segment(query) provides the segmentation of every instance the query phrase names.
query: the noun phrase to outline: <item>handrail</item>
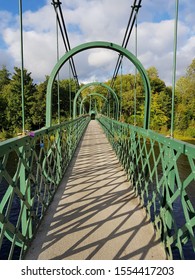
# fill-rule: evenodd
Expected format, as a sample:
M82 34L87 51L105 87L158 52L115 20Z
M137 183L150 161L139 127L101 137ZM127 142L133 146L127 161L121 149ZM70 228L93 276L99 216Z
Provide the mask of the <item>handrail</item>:
M140 197L141 203L145 208L155 228L163 243L169 259L175 258L183 259L188 258L189 251L195 257L195 199L194 195L195 187L195 145L169 138L152 131L117 121L101 115L98 119L125 170L135 192ZM187 170L184 174L183 168Z
M22 259L48 207L60 183L83 133L90 119L89 116L82 116L80 118L47 128L43 128L20 138L21 137L14 138L0 143L0 253L3 258L8 259L18 258Z

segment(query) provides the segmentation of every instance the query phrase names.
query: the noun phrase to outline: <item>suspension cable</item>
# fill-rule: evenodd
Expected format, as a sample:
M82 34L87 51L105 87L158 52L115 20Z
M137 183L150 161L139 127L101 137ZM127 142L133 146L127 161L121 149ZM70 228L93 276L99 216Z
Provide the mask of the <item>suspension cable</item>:
M19 0L19 7L20 23L20 29L21 51L21 88L22 104L22 132L24 136L25 130L25 112L24 95L24 58L23 41L23 25L22 12L23 14L22 7L22 0Z
M119 118L121 122L122 112L122 93L123 89L122 80L123 68L122 61L121 63L121 76L120 74L121 78L121 79L120 83L121 81L120 86L120 118Z
M57 78L57 89L58 105L58 124L60 124L60 94L59 79L59 73L58 71ZM59 38L58 34L59 36L58 32L59 34L58 30L58 26L57 17L56 18L56 41L57 57L57 61L59 61Z
M138 12L141 7L141 4L142 0L140 0L137 2L138 0L134 0L133 6L131 6L131 12L127 26L125 34L123 39L122 46L122 47L126 48L128 44L132 31L134 24L136 20L136 17ZM116 65L113 75L110 85L112 87L113 87L121 65L123 57L122 55L119 55Z
M172 85L172 103L171 120L171 136L173 139L174 135L174 119L175 111L174 113L175 93L176 75L176 71L177 53L177 45L178 21L178 16L179 4L179 0L176 0L175 5L175 16L174 33L174 42L173 59L173 68Z
M72 96L71 89L72 91L71 82L71 73L70 69L71 71L70 63L69 61L69 105L70 119L72 118L72 106L71 102Z
M134 125L136 125L137 119L136 121L137 107L137 69L135 66L135 72L134 87ZM138 12L136 8L136 13L135 28L135 55L137 58L137 18Z
M68 36L67 30L64 19L63 14L61 7L61 3L62 4L59 0L52 0L52 4L54 7L54 8L57 18L58 23L62 37L64 44L66 52L69 52L67 51L71 50L70 42ZM76 70L76 69L73 58L71 57L69 61L70 61L70 65L73 76L77 83L78 88L79 86L78 76Z
M62 21L64 30L67 43L68 49L69 50L71 50L71 48L69 40L67 31L64 19L63 14L61 7L61 5L59 5L60 16L61 16ZM76 70L73 58L71 58L71 61L74 73L74 76L77 80L78 82ZM58 3L60 3L59 0L58 1Z

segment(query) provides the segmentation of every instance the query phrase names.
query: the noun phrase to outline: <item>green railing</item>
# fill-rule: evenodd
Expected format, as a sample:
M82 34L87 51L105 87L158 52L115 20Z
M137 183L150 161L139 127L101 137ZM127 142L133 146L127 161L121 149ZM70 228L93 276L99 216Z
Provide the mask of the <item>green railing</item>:
M37 229L39 224L53 197L58 187L82 135L89 121L89 117L79 117L81 118L48 128L44 128L34 132L30 132L28 136L18 138L14 138L0 143L0 259L22 259Z
M135 189L136 194L139 195L142 205L146 207L147 212L153 224L163 243L169 259L184 259L195 258L195 236L194 238L195 230L195 146L190 144L165 137L152 131L126 124L101 116L99 120L120 161L124 168L132 185Z

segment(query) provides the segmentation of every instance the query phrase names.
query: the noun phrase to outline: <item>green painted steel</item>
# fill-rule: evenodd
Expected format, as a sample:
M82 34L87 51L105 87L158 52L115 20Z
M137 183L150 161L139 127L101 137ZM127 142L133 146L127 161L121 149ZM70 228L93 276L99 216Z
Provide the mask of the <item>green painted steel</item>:
M173 259L173 252L177 251L181 259L185 259L185 245L195 250L195 202L194 197L195 175L195 146L163 136L152 131L120 122L101 115L98 119L104 130L126 172L129 180L136 193L140 198L142 205L146 207L147 212L158 234L161 238L169 259ZM58 187L80 139L91 118L83 116L77 119L47 128L41 129L26 136L5 141L0 144L0 180L1 186L0 195L0 252L6 241L10 243L8 259L12 259L18 249L18 258L22 259L55 193ZM185 175L181 172L185 162L188 166L188 171Z
M169 259L173 259L173 253L180 255L181 260L189 257L184 255L187 250L187 255L190 249L195 251L195 199L194 195L195 191L195 145L169 138L149 130L123 123L101 116L99 121L115 151L128 176L128 178L137 195L139 195L142 205L146 207L147 212L158 234L161 238ZM184 174L183 169L189 170Z
M58 187L83 133L91 118L82 116L83 117L48 128L44 128L31 133L27 136L19 138L14 138L0 143L0 236L0 252L7 243L6 251L8 259L16 258L16 250L18 250L17 257L22 259L51 201Z
M80 104L80 109L79 107L80 111L79 109L80 115L82 115L82 107L84 102L87 98L89 96L98 96L102 98L107 102L105 103L108 103L108 99L103 95L99 93L93 93L89 94L83 98Z
M85 43L76 47L72 49L63 56L62 56L53 69L50 76L48 83L47 89L46 112L46 127L50 127L52 123L52 89L54 81L57 75L57 74L65 63L73 56L83 51L94 48L104 48L113 50L124 56L128 59L135 65L139 72L142 78L145 92L145 114L143 127L146 129L150 128L149 127L150 117L150 84L147 73L140 61L130 52L126 49L120 46L113 43L108 42L96 41L98 42L93 42Z
M76 118L77 116L76 107L77 109L77 100L82 91L88 87L95 86L95 85L99 85L105 88L110 92L111 92L115 100L116 110L115 115L115 119L119 120L118 119L119 111L119 102L118 97L117 95L111 87L101 82L91 82L93 83L89 83L80 88L76 94L73 102L73 118Z
M178 28L178 22L179 4L179 0L176 0L175 3L175 15L174 32L174 40L173 57L173 62L172 79L172 102L171 119L171 137L174 137L174 130L175 112L175 94L176 78L176 74L177 52L177 46Z
M24 52L23 35L23 17L22 0L19 0L19 5L20 23L20 37L21 55L21 95L22 113L22 131L24 135L25 129L25 98L24 93L25 95L24 88Z

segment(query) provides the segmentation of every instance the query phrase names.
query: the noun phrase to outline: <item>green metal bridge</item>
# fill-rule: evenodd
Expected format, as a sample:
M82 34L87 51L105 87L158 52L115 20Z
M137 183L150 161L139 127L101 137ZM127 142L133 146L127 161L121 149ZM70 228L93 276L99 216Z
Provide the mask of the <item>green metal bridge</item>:
M79 155L78 150L89 128L95 126L94 133L98 130L99 135L105 135L126 175L129 193L128 199L130 203L134 198L138 198L136 207L143 208L153 228L155 236L159 239L164 249L164 254L162 258L173 259L175 255L182 259L188 258L189 249L195 256L195 198L194 194L195 182L195 146L175 139L171 137L167 138L149 129L150 125L150 100L151 96L149 79L143 66L137 58L123 46L110 42L102 42L98 41L83 44L67 51L59 60L54 67L48 82L46 108L46 126L27 135L7 140L0 144L0 184L7 187L0 191L0 259L2 250L6 251L7 259L23 259L27 256L36 237L41 224L47 217L52 209L52 202L61 189L68 187L68 181L64 185L64 180L70 167L74 168L73 164L76 154L82 166L82 155ZM105 111L99 112L94 108L89 112L84 112L83 107L85 100L78 101L81 91L91 84L86 85L78 90L73 103L73 118L69 121L53 125L52 120L52 88L58 73L64 64L70 61L77 53L94 48L106 48L118 53L120 58L125 57L134 64L143 81L145 97L145 111L143 127L139 127L121 122L119 118L119 111L120 103L117 96L111 87L101 83L98 83L104 87L112 94L115 106L111 117L109 113L108 100L103 94L102 97L105 102ZM125 245L121 239L121 255L126 259L131 258L133 254L125 254ZM88 171L96 165L95 155L98 151L98 142L96 153L90 158L91 166L87 165ZM117 190L117 201L123 203L123 187ZM185 176L181 175L184 161L188 168L188 172ZM86 170L77 174L83 181L87 175ZM98 246L99 250L103 247L101 238L94 243ZM111 158L107 165L111 166L116 164L116 158ZM15 167L9 170L10 159L14 159ZM119 254L104 256L104 258L119 258ZM64 223L69 223L69 214L63 216ZM147 250L154 245L156 238L153 243L148 239ZM106 158L110 146L106 146L103 154ZM144 222L136 225L137 231L144 226ZM99 187L99 192L104 188L106 193L106 183ZM65 254L67 258L71 256L70 247ZM87 211L84 205L85 201L81 201L82 210ZM106 206L106 201L98 211L103 211ZM129 234L128 241L128 246L133 245ZM150 256L146 254L145 258L158 258L158 256ZM106 182L109 176L102 178L101 182ZM133 250L139 250L140 245L138 241L137 247ZM92 253L88 255L88 259L94 257ZM90 120L93 114L96 120ZM91 96L98 95L94 91ZM66 243L64 243L64 251L66 251ZM76 188L80 191L78 182ZM48 256L44 255L44 258L53 258ZM63 205L66 207L66 198ZM108 192L110 196L114 195ZM132 209L128 210L133 213Z

